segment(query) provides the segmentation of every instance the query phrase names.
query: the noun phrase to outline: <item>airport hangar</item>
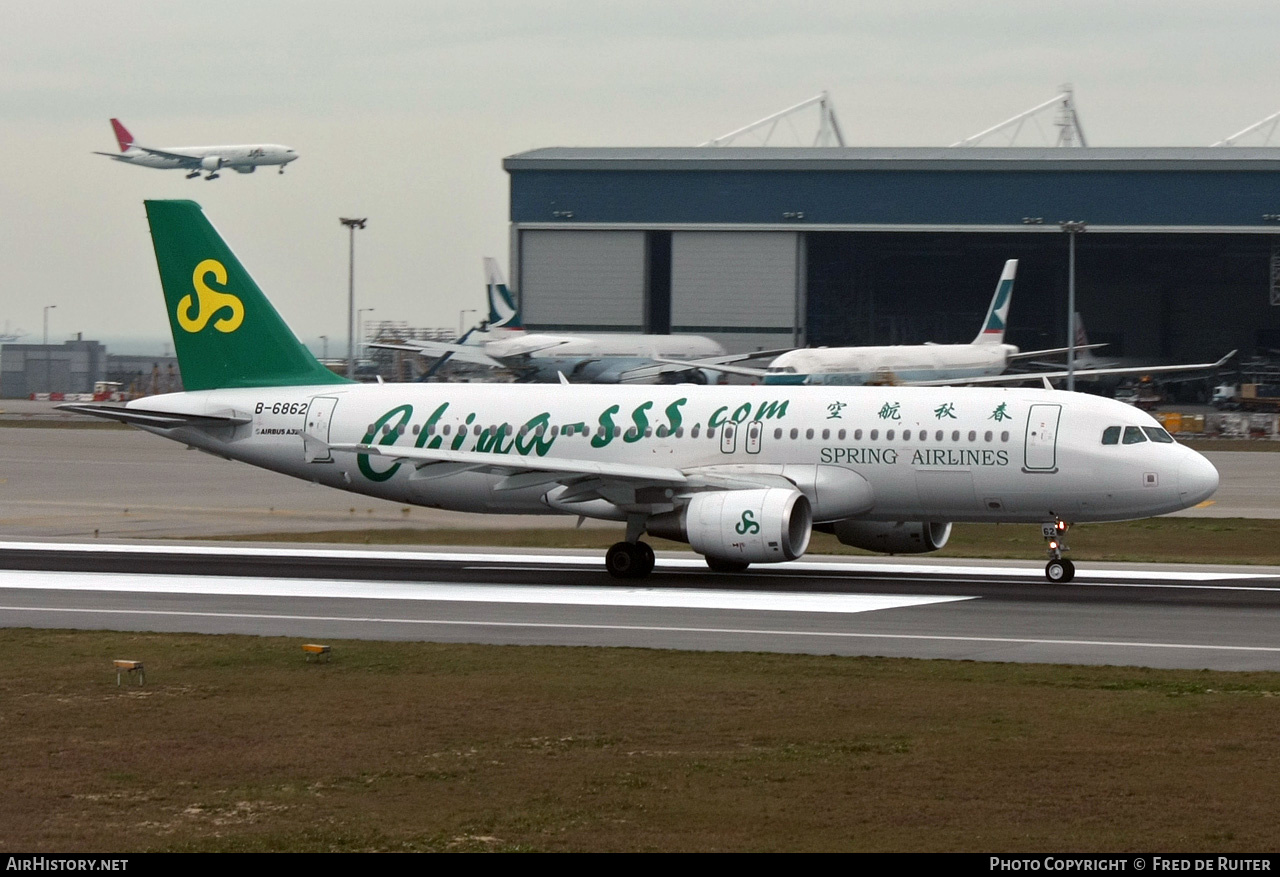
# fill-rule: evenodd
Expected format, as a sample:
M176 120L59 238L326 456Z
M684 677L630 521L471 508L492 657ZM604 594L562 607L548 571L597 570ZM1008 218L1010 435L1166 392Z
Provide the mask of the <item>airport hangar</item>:
M1084 232L1076 234L1076 305L1091 342L1108 342L1101 355L1172 361L1209 361L1236 347L1245 355L1280 348L1280 148L845 148L546 148L510 156L511 272L528 329L707 334L735 351L765 348L970 341L977 333L1006 258L1020 259L1007 339L1027 350L1066 344L1069 244L1060 222L1084 222Z

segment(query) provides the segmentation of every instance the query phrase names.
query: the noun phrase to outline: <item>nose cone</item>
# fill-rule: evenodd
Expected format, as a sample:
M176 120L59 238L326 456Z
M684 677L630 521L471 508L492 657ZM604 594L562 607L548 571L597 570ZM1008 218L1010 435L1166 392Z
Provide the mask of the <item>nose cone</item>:
M1181 497L1188 507L1198 504L1213 495L1219 484L1219 475L1215 467L1202 455L1193 452L1181 464L1179 470L1179 489Z

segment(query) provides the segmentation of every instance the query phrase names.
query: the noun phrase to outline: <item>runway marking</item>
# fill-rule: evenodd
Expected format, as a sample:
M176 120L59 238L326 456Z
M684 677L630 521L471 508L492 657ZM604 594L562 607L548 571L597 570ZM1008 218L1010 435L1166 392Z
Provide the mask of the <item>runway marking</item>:
M836 613L847 614L970 600L971 596L834 594L626 587L525 586L489 584L409 583L330 580L252 578L236 576L201 576L0 570L0 589L24 589L129 593L182 593L186 594L349 599L404 600L447 602L702 609Z
M511 554L499 552L461 551L404 551L345 549L253 548L239 545L123 545L113 544L0 541L0 550L138 554L215 556L223 558L291 558L325 560L390 560L493 565L500 564L603 568L602 558L596 555ZM1042 580L1042 568L1038 562L1029 566L925 563L889 559L837 558L807 559L776 565L779 571L937 576L946 575L994 577L1031 576ZM1083 567L1077 570L1076 583L1159 579L1186 582L1249 579L1271 580L1280 579L1280 574L1254 571L1243 566L1229 572L1175 569L1168 565L1160 565L1158 570L1103 569ZM658 560L661 569L695 569L706 572L705 561L698 557L663 557Z
M88 609L56 607L44 608L0 605L0 611L208 618L284 621L394 624L432 626L588 630L658 633L736 634L756 636L957 642L1016 645L1077 646L1200 650L1204 651L1280 653L1280 647L1122 641L903 634L837 631L782 630L747 628L680 627L672 626L539 622L477 621L447 619L412 619L366 616L339 616L251 613L198 612L171 610Z

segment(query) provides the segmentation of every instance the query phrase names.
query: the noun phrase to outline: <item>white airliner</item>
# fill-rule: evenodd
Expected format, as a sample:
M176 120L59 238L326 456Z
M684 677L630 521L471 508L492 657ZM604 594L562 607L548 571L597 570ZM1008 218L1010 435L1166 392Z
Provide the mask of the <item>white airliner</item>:
M702 367L774 355L777 351L727 355L722 345L704 336L681 334L662 335L627 333L527 333L512 295L495 260L485 256L486 286L490 315L479 328L464 335L460 343L416 341L403 344L375 343L371 347L409 351L440 360L435 367L449 358L507 370L519 381L556 383L563 377L573 383L601 383L708 382Z
M1046 389L877 387L641 386L477 384L354 384L322 367L292 333L193 201L147 201L146 206L171 328L187 391L135 400L123 406L67 405L63 408L118 420L208 452L331 487L412 504L483 513L562 514L624 522L627 535L607 552L604 565L615 578L642 578L654 567L654 552L641 538L644 533L685 541L718 572L795 559L805 554L813 528L831 531L845 544L888 553L928 552L946 544L953 520L1040 524L1049 545L1048 579L1069 582L1075 569L1062 555L1067 522L1135 519L1188 508L1211 496L1219 474L1203 456L1175 442L1149 415L1113 400Z
M707 365L707 369L759 378L767 385L829 385L842 386L876 384L931 386L1012 382L1065 378L1069 373L1060 366L1055 370L1009 374L1005 372L1014 361L1067 354L1068 347L1021 352L1015 345L1003 343L1018 260L1007 260L980 331L971 343L814 348L791 350L774 359L766 369L727 365ZM1174 372L1185 373L1218 369L1235 354L1235 350L1216 362L1158 366L1143 366L1106 363L1091 357L1091 351L1106 344L1089 344L1078 331L1074 375L1080 380Z
M228 168L244 174L253 173L258 166L279 166L279 173L284 173L285 166L299 157L296 151L286 146L274 144L151 148L137 144L130 133L118 119L112 118L111 123L119 145L120 153L93 152L122 162L157 169L183 169L188 171L187 178L194 178L205 172L207 180L217 179L219 169Z

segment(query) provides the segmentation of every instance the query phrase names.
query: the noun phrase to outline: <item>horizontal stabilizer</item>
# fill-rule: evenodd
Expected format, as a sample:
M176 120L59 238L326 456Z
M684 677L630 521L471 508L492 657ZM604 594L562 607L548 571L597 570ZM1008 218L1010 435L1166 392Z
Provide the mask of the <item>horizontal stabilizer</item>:
M55 407L61 410L98 417L137 426L170 429L187 426L201 428L224 426L234 426L251 422L251 417L229 413L225 415L187 414L162 411L150 411L142 409L119 406L80 404L63 404Z

